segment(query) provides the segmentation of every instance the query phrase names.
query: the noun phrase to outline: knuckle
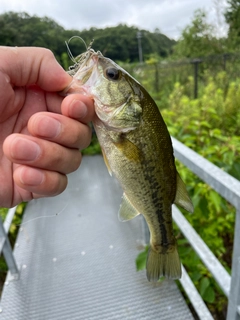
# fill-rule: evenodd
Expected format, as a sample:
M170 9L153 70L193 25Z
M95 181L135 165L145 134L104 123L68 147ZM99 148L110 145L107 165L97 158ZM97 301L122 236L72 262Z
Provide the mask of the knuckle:
M74 152L71 163L69 167L69 170L71 170L67 173L73 172L77 170L81 163L82 157L81 152L78 150L74 150Z
M89 145L91 138L91 131L88 125L82 124L82 122L73 135L72 133L69 137L69 144L72 146L81 150Z
M61 152L57 152L55 157L54 158L51 166L53 167L51 168L56 168L55 170L66 174L74 171L77 170L81 162L81 154L79 150L75 149L71 149Z
M48 194L53 195L57 195L64 191L66 189L67 185L67 179L66 175L54 172L55 173L52 173L50 178L49 179L47 189L48 187Z

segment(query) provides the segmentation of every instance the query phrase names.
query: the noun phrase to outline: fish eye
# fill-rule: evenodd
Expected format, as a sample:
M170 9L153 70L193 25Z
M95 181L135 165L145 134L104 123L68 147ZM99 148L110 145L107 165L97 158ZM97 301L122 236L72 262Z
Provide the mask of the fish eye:
M105 72L106 77L110 80L116 80L120 79L121 75L121 71L119 69L112 67L110 67L106 69Z

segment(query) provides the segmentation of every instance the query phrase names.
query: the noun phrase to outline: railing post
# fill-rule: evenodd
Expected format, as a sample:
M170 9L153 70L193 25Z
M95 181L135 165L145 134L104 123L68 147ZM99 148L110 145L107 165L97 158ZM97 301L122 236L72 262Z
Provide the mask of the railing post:
M137 33L138 45L139 59L139 63L142 64L143 62L143 56L142 49L142 45L141 41L142 35L141 31L138 31Z
M237 208L235 224L234 240L233 255L232 260L231 285L230 294L228 302L227 320L240 320L240 208Z
M158 63L156 63L154 64L155 68L155 91L158 92L159 92L159 76Z
M200 59L195 59L190 62L193 64L194 68L194 99L197 99L198 97L198 66L200 62L201 64L202 60Z
M4 253L3 254L9 270L13 279L17 280L19 277L19 273L17 265L14 257L13 254L10 242L9 241L7 233L5 231L1 218L0 219L0 252Z
M226 71L227 60L229 59L230 55L229 53L225 53L224 55L223 53L223 70Z

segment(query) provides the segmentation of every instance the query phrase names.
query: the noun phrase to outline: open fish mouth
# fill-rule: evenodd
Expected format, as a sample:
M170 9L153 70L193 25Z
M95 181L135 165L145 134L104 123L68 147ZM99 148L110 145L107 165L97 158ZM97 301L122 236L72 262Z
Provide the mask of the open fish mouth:
M99 54L95 52L95 51L91 49L91 51L83 54L76 58L76 62L75 64L68 72L73 78L70 84L64 89L63 93L64 95L72 93L80 93L86 95L88 95L88 89L91 85L84 86L87 82L93 73L94 68L97 66Z
M102 53L91 48L93 40L88 47L85 42L82 38L77 36L72 36L66 43L65 41L68 51L69 55L71 59L74 63L74 65L70 67L68 72L73 78L72 82L60 93L65 96L65 95L73 93L79 93L87 95L88 91L86 87L84 89L83 85L89 80L93 72L93 69L97 66L99 57L103 57ZM74 38L78 38L85 44L87 51L81 54L76 57L73 56L69 46L70 41Z

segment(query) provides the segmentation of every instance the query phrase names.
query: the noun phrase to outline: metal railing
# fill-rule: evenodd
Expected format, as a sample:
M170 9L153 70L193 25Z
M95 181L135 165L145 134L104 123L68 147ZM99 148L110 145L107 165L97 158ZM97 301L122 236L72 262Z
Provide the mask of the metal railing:
M174 205L173 210L173 217L178 226L181 230L203 262L211 273L228 299L228 303L227 320L240 320L240 182L183 144L172 137L175 157L229 202L236 208L236 214L234 238L234 243L232 261L232 271L231 277L211 251L200 237L180 212ZM203 302L195 287L183 268L183 276L181 280L181 284L188 295L200 319L213 319L213 318Z

